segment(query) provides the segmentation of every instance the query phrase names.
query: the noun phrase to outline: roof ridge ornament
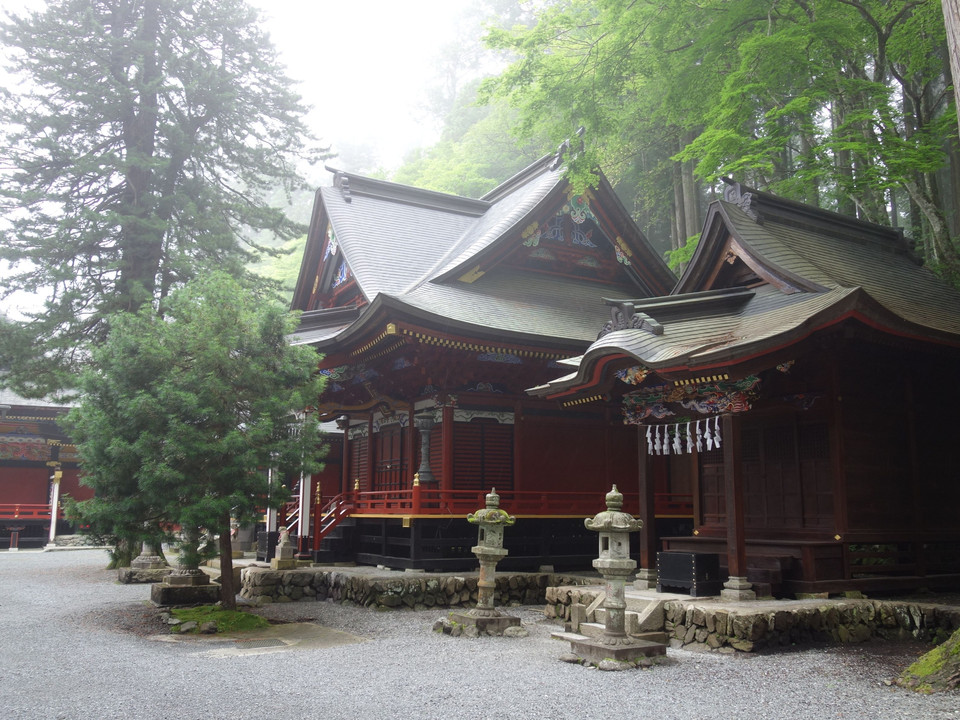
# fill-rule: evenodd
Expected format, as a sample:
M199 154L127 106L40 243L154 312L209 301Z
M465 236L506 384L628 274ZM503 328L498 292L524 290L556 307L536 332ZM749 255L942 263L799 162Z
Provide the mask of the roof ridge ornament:
M723 176L722 181L727 184L723 192L723 200L737 206L752 219L757 222L761 222L760 216L756 209L752 207L752 202L754 198L754 194L750 192L746 192L745 188L742 184L731 179Z
M611 320L605 323L597 337L598 340L608 334L617 330L634 329L644 330L656 336L662 335L664 331L663 326L653 318L642 312L637 312L632 301L608 301L611 306Z
M329 166L325 166L326 170L333 173L333 182L334 186L340 189L343 198L345 202L350 203L352 202L352 198L349 184L349 180L344 171Z
M563 163L565 153L571 149L571 140L568 138L559 145L555 156L550 165L550 170L557 170ZM585 132L585 127L580 125L575 134L580 140L579 147L575 153L581 153L584 149L584 143L582 139Z

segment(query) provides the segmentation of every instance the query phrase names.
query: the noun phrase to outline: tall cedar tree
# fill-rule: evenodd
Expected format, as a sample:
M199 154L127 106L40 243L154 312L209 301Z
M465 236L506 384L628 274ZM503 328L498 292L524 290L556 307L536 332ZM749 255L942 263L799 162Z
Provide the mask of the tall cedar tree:
M295 163L323 153L309 148L313 142L303 120L306 109L285 74L253 8L243 0L49 0L43 10L0 21L0 36L19 84L0 91L0 213L5 218L0 239L0 260L7 260L0 300L19 290L38 294L46 303L25 321L6 320L0 339L0 366L10 370L6 381L28 394L69 386L90 345L105 338L105 318L117 310L132 311L158 301L187 280L215 268L250 281L245 264L263 249L250 239L260 230L286 240L305 230L265 203L266 193L301 185Z
M231 518L245 525L255 521L267 506L276 507L286 499L284 491L269 493L264 468L273 467L293 475L317 472L323 451L315 418L304 412L322 392L322 379L316 372L318 356L311 347L290 345L285 338L295 328L296 319L277 305L257 297L223 272L193 281L169 296L162 319L145 306L139 313L122 313L112 319L107 341L92 350L92 365L81 374L81 403L68 415L68 424L82 459L83 483L94 489L95 498L75 504L73 513L99 536L119 540L150 539L151 528L178 524L189 537L197 529L220 534L223 604L233 606L230 527Z

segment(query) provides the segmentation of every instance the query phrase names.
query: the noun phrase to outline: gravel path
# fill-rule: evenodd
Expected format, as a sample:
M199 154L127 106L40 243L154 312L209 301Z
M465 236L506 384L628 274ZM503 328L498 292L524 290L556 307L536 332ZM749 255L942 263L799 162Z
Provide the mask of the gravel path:
M365 638L361 643L238 656L210 652L229 643L215 638L166 643L148 636L162 629L146 586L116 584L115 573L103 570L107 557L103 551L0 553L0 710L6 719L149 720L168 718L207 720L330 718L561 719L594 717L669 720L702 720L747 717L789 719L960 720L960 692L924 697L884 684L926 648L922 645L876 642L854 647L822 647L772 655L725 655L669 650L667 663L648 671L604 672L558 662L567 645L548 637L556 625L545 620L537 607L514 608L531 634L526 638L454 638L430 632L441 610L378 612L327 603L297 603L264 607L262 613L276 620L313 621Z

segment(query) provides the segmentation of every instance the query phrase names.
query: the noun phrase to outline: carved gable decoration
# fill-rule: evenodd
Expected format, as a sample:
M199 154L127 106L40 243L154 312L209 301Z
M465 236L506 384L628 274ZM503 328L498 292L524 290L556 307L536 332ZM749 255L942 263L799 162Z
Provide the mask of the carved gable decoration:
M629 253L607 237L599 227L599 223L590 206L590 194L572 195L555 214L543 222L530 224L521 233L522 244L511 255L508 261L513 266L534 271L565 275L604 282L612 282L618 279L623 267L631 265Z

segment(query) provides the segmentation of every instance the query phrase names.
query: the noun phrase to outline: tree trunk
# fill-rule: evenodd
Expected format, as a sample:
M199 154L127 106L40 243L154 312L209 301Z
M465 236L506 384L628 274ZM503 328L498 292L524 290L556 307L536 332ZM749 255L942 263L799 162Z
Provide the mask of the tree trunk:
M949 48L951 74L955 80L953 84L956 110L958 118L958 131L960 131L960 83L955 79L960 79L960 0L942 0L942 9L945 22L948 50Z
M688 238L699 235L700 229L699 207L697 186L693 173L694 161L689 161L681 163L681 173L683 197L684 223L684 237L681 243L685 245ZM695 135L692 131L685 134L684 139L684 145L688 144L695 139Z
M673 210L671 222L671 229L672 233L671 242L671 247L674 251L685 245L686 239L684 217L684 207L681 163L677 161L673 161L672 165L673 185Z
M834 156L836 175L838 179L837 200L837 211L842 214L852 216L856 215L856 205L852 198L851 191L853 184L853 173L851 152L846 149L837 149ZM842 99L838 99L831 107L832 134L836 137L838 129L844 124L844 107Z
M233 575L231 529L229 514L221 522L219 537L220 562L221 606L228 610L236 610L236 594L237 590L234 586Z
M949 236L945 219L940 209L926 195L916 182L909 181L904 184L914 202L919 206L930 226L931 239L937 262L941 264L949 276L954 277L960 276L960 257Z
M130 87L130 94L121 116L125 171L118 212L120 219L120 273L117 280L117 295L115 299L123 310L134 311L152 299L162 254L164 231L150 222L151 206L154 199L154 171L159 105L158 89L161 85L162 73L157 57L160 30L159 9L157 1L145 2L137 39L142 55L131 63L123 56L116 58L112 71L117 82L132 85L128 77L135 69L136 85ZM124 32L121 25L115 32Z

